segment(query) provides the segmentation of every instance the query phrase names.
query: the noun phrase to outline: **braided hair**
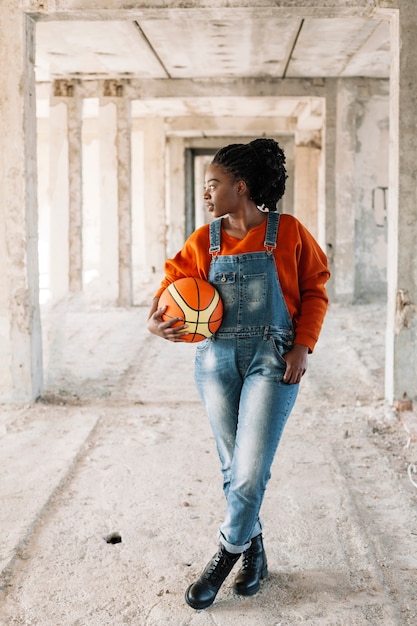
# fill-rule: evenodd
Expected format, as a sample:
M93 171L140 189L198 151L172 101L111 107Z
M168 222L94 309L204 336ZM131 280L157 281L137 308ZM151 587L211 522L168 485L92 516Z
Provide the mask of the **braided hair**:
M223 166L236 180L240 179L245 181L249 188L252 200L259 206L266 207L271 211L277 211L277 203L284 194L285 190L285 183L287 176L285 166L285 154L276 141L272 139L260 138L254 140L247 144L232 144L218 150L211 163Z

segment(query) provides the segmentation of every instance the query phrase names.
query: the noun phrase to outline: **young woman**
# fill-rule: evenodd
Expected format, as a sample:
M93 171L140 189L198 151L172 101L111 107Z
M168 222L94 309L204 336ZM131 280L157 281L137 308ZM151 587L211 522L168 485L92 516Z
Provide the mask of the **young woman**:
M262 527L259 514L272 463L286 422L295 402L300 381L307 368L308 354L312 352L317 341L327 307L325 284L330 276L325 255L313 237L295 217L277 212L276 204L284 193L286 176L285 157L277 142L271 139L257 139L247 144L233 144L218 150L206 172L204 198L208 210L216 220L194 231L173 259L166 261L164 278L153 302L148 321L149 331L173 342L183 341L187 325L173 326L178 319L167 322L162 321L163 308L158 308L159 295L168 284L185 276L195 276L207 280L217 288L223 300L224 316L222 324L216 335L196 345L195 380L214 434L223 474L223 487L226 498L226 513L219 532L220 547L195 583L188 588L185 595L186 602L195 609L204 609L212 604L220 587L241 555L242 564L234 582L235 593L252 596L260 589L260 582L267 574L267 562L262 537Z

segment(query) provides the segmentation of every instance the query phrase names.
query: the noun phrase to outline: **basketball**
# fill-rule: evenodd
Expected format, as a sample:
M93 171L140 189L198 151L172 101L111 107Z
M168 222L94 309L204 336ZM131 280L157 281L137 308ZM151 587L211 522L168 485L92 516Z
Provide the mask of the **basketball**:
M201 279L193 277L184 277L170 284L161 295L159 301L158 307L168 306L162 317L164 322L180 316L188 326L187 330L188 334L183 339L188 342L199 342L209 337L217 331L221 324L223 313L223 304L218 292L211 284ZM177 325L183 324L180 321Z

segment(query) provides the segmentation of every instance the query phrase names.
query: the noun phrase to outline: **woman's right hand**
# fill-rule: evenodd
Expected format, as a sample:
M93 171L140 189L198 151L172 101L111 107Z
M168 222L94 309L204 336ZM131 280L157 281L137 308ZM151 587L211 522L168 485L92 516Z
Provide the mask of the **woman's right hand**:
M174 318L167 321L162 320L162 316L166 309L166 306L159 308L155 303L152 308L147 321L147 328L151 333L173 342L182 342L186 341L184 336L188 335L187 326L180 317ZM183 322L182 324L178 324L178 322Z

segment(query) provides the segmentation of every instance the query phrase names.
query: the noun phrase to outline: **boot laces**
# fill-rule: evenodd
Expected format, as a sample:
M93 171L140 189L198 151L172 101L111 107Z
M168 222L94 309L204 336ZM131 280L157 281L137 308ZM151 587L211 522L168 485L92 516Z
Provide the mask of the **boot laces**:
M218 582L222 582L226 578L234 564L237 559L233 559L228 558L225 554L219 551L212 560L208 569L204 574L204 578L215 584Z
M251 569L255 567L256 567L257 561L259 555L256 553L252 552L248 550L243 554L242 565L242 569Z

